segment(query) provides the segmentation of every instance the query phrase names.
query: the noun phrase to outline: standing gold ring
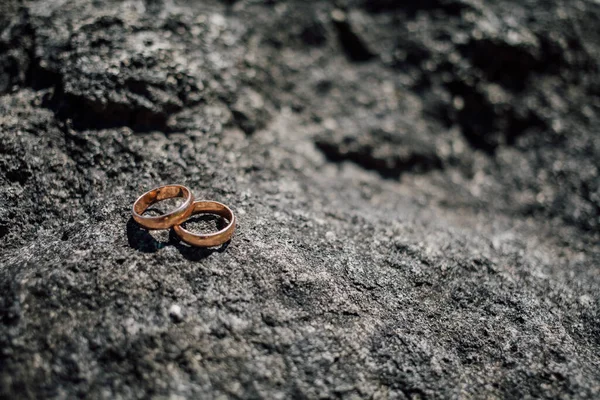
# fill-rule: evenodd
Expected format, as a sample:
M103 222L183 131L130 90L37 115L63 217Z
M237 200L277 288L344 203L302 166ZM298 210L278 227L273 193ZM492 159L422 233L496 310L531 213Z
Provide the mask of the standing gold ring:
M151 190L145 193L138 198L133 205L132 212L134 220L143 227L153 230L158 229L167 229L183 222L190 216L193 210L194 196L188 187L177 185L166 185ZM151 216L141 216L150 206L164 199L183 197L185 202L172 211L162 215L150 217Z
M220 245L230 240L235 230L235 217L230 208L223 204L215 201L197 201L193 203L191 215L200 214L213 214L221 216L229 221L228 225L224 228L215 233L203 234L195 234L185 229L178 224L173 227L176 234L185 242L193 246L206 247L212 247Z

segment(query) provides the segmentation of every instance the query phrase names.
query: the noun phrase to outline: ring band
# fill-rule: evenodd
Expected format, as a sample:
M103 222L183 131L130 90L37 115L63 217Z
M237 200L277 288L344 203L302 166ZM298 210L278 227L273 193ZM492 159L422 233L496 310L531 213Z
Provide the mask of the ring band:
M192 212L194 200L193 194L187 187L180 185L166 185L151 190L145 193L138 198L133 205L132 210L133 217L136 222L145 228L153 230L160 229L168 229L186 220ZM184 203L172 211L162 215L150 217L141 215L147 210L149 206L162 200L180 197L186 198Z
M191 215L200 214L213 214L221 216L229 221L228 225L224 228L215 233L203 234L195 234L185 229L178 224L173 227L176 234L185 242L193 246L206 247L211 247L218 246L230 240L235 230L235 217L230 208L223 204L215 201L197 201L193 203Z

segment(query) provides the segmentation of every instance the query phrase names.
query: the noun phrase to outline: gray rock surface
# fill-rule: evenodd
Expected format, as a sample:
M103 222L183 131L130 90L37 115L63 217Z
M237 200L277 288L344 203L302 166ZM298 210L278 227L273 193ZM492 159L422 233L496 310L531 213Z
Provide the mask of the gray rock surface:
M499 398L600 398L600 78L600 3L591 0L565 1L393 0L285 1L263 0L6 1L0 2L0 398L158 398L361 398L386 399ZM200 197L228 203L238 216L238 231L229 244L217 249L196 249L179 242L172 232L145 232L130 219L131 203L144 191L164 183L185 183ZM214 229L220 221L206 217L189 222L189 229Z

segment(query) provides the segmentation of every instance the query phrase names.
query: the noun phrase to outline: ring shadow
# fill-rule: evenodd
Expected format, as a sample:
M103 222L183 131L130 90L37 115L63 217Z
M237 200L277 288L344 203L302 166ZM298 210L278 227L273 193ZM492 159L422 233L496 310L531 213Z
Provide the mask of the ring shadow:
M131 216L126 225L127 235L129 246L141 252L148 253L154 253L163 248L170 246L174 246L181 254L186 259L192 261L199 261L208 257L215 252L221 253L225 251L232 240L230 240L217 247L205 248L196 247L188 245L180 239L172 228L169 231L169 239L167 242L156 240L147 230L142 228ZM193 222L212 221L215 216L204 214L191 217L185 223ZM219 217L218 229L222 229L226 225L223 219Z
M126 226L127 235L129 246L143 253L154 253L170 244L170 242L164 242L156 240L147 230L138 225L131 216Z

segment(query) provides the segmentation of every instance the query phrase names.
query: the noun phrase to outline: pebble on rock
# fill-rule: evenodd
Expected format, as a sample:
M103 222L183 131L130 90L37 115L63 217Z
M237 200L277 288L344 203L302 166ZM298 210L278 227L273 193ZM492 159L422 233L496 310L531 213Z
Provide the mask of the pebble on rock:
M183 321L183 317L180 305L174 304L169 308L169 316L175 323Z

